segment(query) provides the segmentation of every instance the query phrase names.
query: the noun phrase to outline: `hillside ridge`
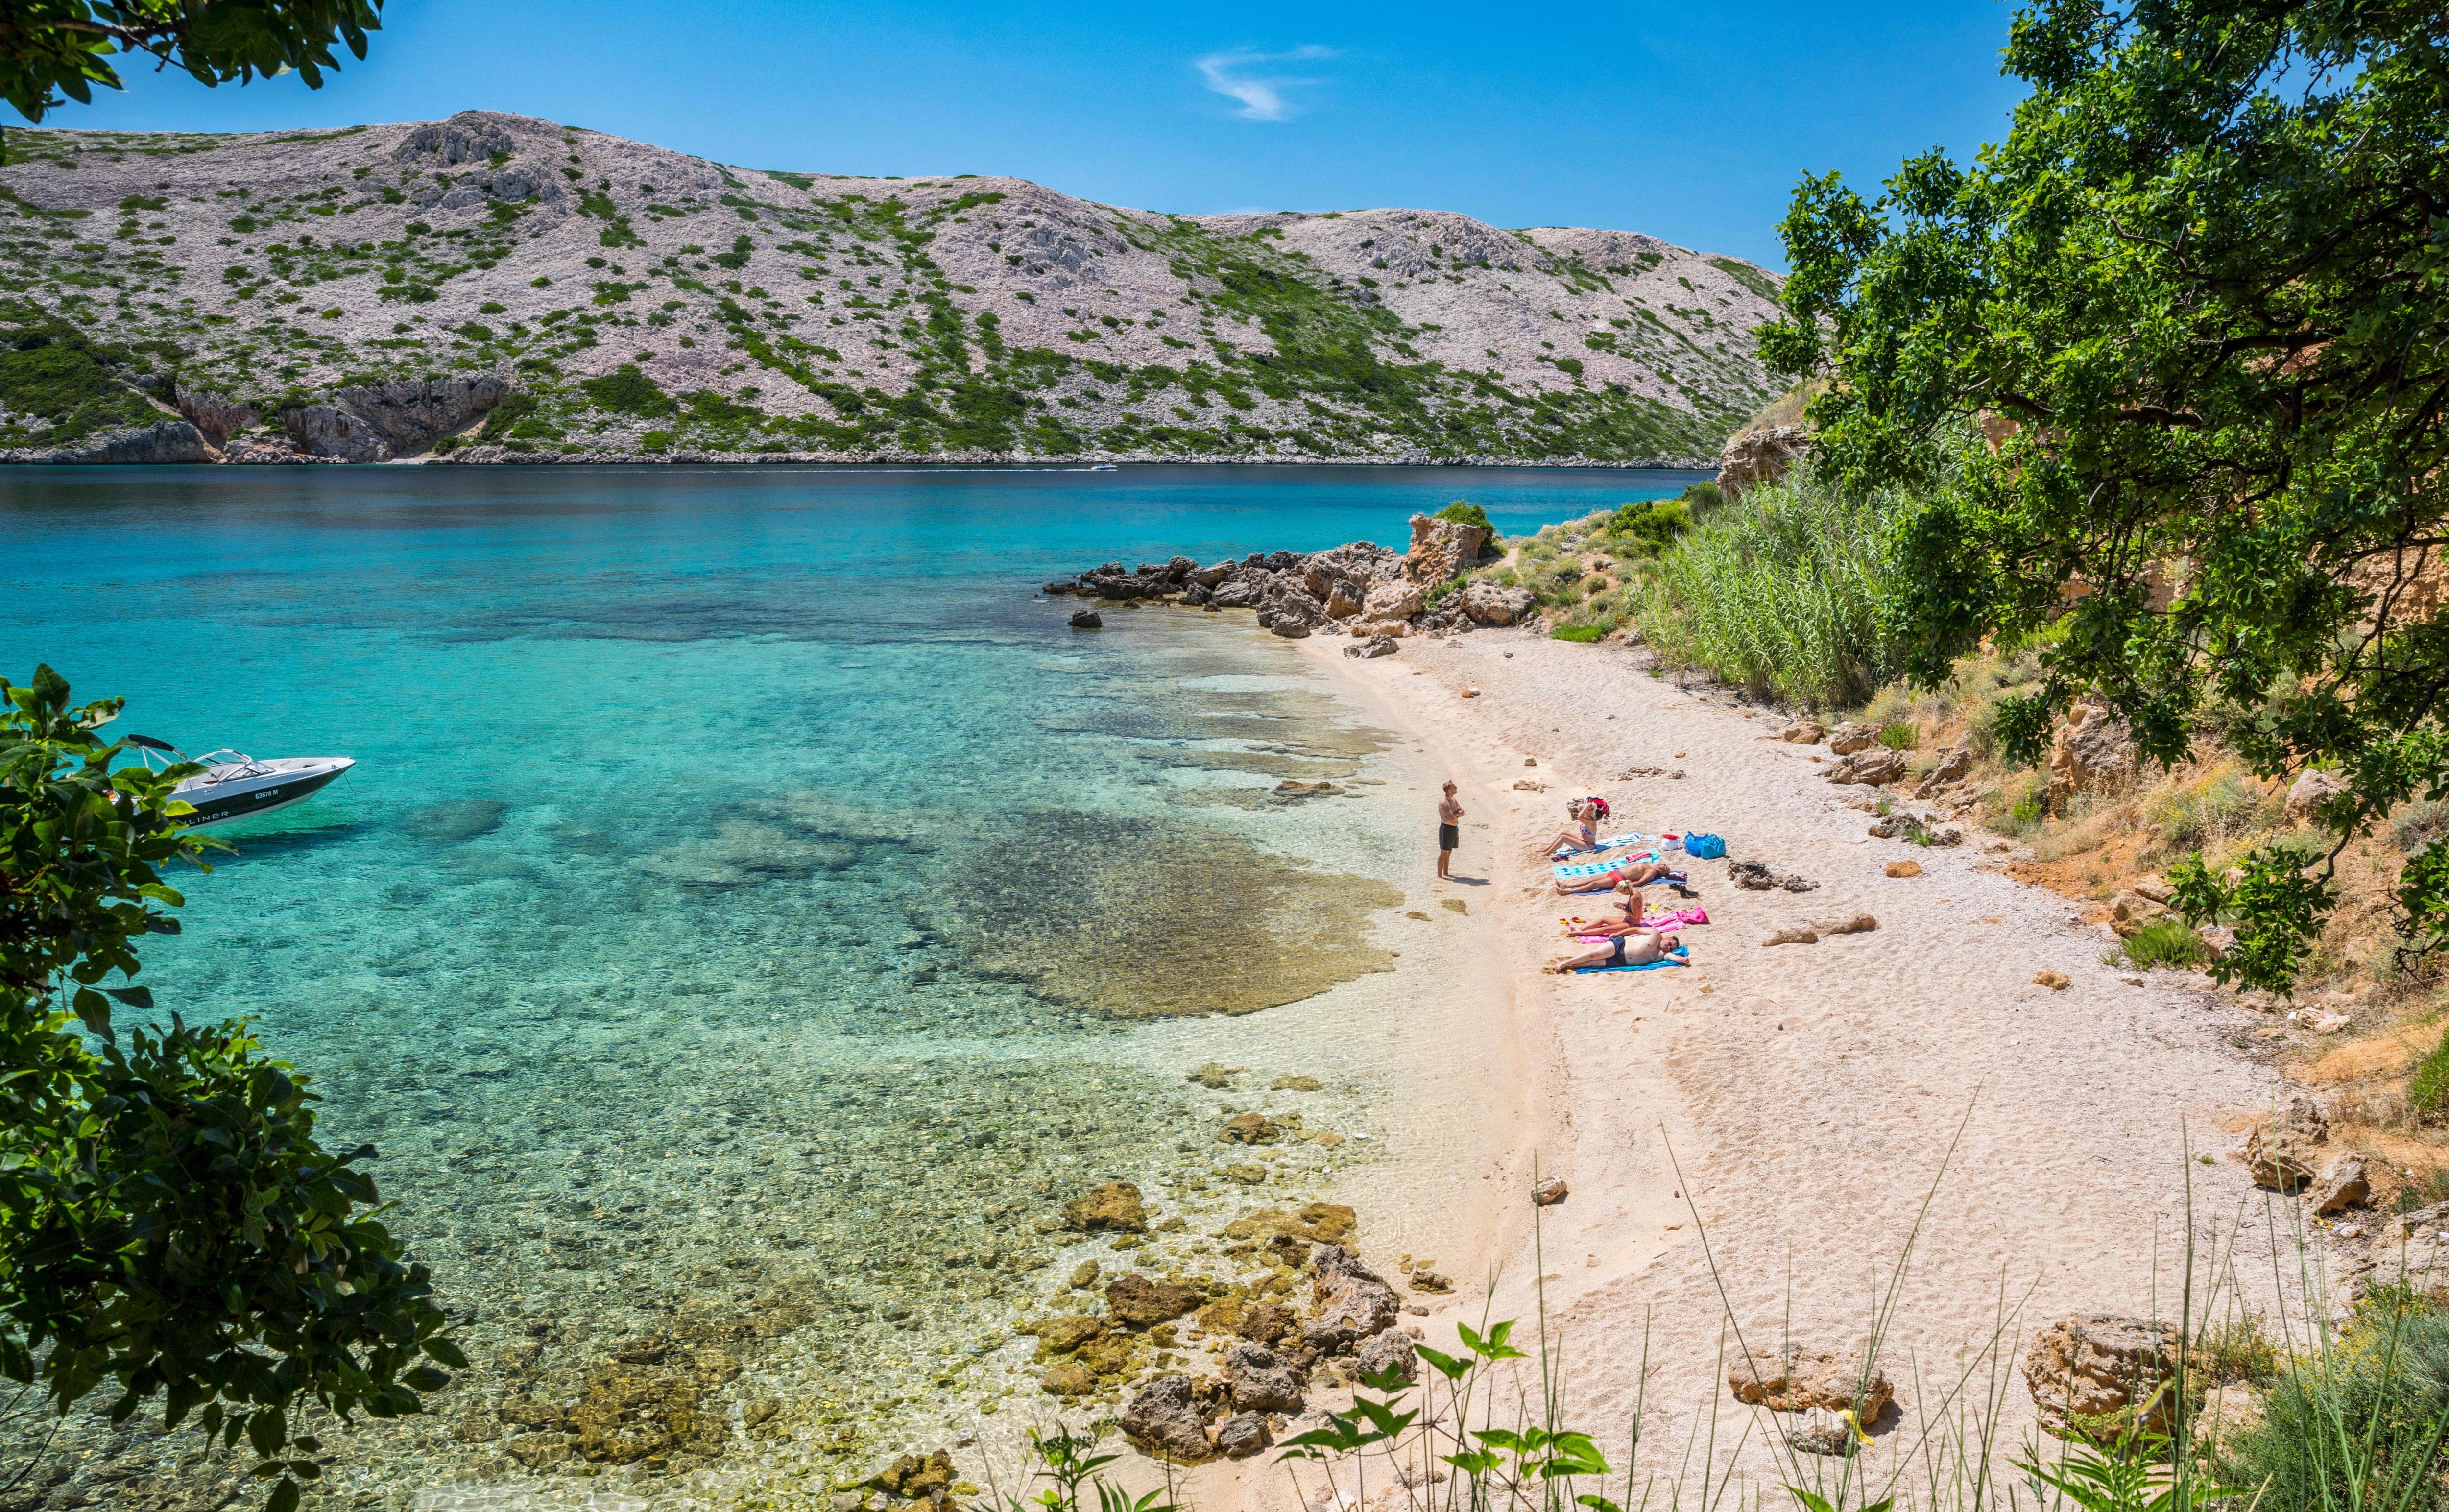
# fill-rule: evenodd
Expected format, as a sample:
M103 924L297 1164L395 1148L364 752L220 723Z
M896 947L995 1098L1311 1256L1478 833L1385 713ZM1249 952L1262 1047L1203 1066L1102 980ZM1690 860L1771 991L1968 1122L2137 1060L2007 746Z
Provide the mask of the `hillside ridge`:
M0 186L0 458L14 460L382 460L424 454L478 461L810 457L845 460L1192 459L1708 465L1722 439L1772 393L1750 332L1774 314L1774 276L1632 232L1549 227L1506 231L1452 212L1407 209L1185 216L1102 205L1011 177L874 179L732 167L636 142L514 115L470 110L446 121L231 136L12 129Z

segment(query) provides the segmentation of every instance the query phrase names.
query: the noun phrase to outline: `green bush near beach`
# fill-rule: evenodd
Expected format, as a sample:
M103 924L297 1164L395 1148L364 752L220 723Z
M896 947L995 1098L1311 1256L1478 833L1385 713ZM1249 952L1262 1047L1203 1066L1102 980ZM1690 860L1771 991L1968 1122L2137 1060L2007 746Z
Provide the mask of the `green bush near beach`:
M2264 1422L2224 1447L2219 1479L2267 1508L2438 1508L2443 1500L2440 1473L2444 1439L2449 1437L2449 1311L2410 1287L2376 1287L2332 1341L2286 1360L2266 1398Z
M2409 1109L2420 1115L2438 1115L2449 1108L2449 1031L2444 1031L2442 1040L2419 1062L2410 1078L2405 1095Z
M2137 968L2148 969L2163 965L2185 968L2202 965L2209 960L2209 950L2198 934L2177 919L2161 919L2142 927L2124 941L2125 958Z
M1665 667L1702 670L1753 693L1820 709L1860 706L1903 670L1903 639L1881 612L1893 592L1896 569L1888 546L1889 525L1910 500L1898 491L1857 493L1842 489L1804 465L1778 483L1757 487L1717 513L1661 557L1637 605L1643 633Z

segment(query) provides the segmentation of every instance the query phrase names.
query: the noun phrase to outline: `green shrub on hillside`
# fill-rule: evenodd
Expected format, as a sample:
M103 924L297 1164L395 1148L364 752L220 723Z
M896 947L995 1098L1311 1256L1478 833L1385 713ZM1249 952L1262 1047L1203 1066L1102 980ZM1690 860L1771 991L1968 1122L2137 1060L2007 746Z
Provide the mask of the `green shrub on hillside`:
M622 364L613 374L584 380L578 385L598 407L622 414L645 417L667 416L677 411L675 401L634 363Z
M2128 960L2140 969L2149 969L2163 965L2190 969L2209 960L2209 949L2192 928L2176 919L2161 919L2144 926L2124 940L2124 952Z
M0 324L0 446L60 446L114 428L150 425L164 417L118 378L116 369L139 359L124 349L100 347L62 321L35 320L12 329ZM27 424L29 419L48 423L41 426Z

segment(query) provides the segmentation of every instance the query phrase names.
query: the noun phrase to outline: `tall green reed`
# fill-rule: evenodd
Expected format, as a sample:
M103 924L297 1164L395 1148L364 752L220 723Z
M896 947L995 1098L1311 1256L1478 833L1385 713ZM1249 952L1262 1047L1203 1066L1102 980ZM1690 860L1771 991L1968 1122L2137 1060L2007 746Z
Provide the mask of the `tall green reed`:
M1759 487L1716 513L1662 556L1637 609L1644 637L1664 666L1702 670L1755 693L1818 708L1858 706L1902 671L1902 641L1883 614L1897 572L1888 545L1889 524L1911 499L1898 491L1847 494L1804 465L1775 484Z

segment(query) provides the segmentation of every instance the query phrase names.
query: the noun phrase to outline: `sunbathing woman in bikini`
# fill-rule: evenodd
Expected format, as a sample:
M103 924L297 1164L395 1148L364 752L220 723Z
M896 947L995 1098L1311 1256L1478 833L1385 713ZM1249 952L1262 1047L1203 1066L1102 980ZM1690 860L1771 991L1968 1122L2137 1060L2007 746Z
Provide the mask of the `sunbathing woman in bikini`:
M1614 936L1627 934L1645 927L1642 923L1644 904L1643 896L1637 883L1627 883L1620 886L1623 898L1610 900L1611 906L1619 916L1587 923L1570 923L1565 926L1566 934L1577 936L1602 935Z
M1596 849L1598 822L1607 814L1607 808L1603 802L1593 798L1585 798L1572 805L1570 811L1573 824L1561 830L1534 854L1552 857L1561 849L1572 853Z
M1642 965L1667 959L1667 952L1675 943L1674 939L1654 929L1645 928L1616 937L1611 940L1549 965L1545 971L1560 974L1579 969L1615 965Z
M1667 877L1672 869L1662 861L1630 864L1585 878L1556 881L1554 890L1559 896L1610 891L1627 883L1634 887Z

